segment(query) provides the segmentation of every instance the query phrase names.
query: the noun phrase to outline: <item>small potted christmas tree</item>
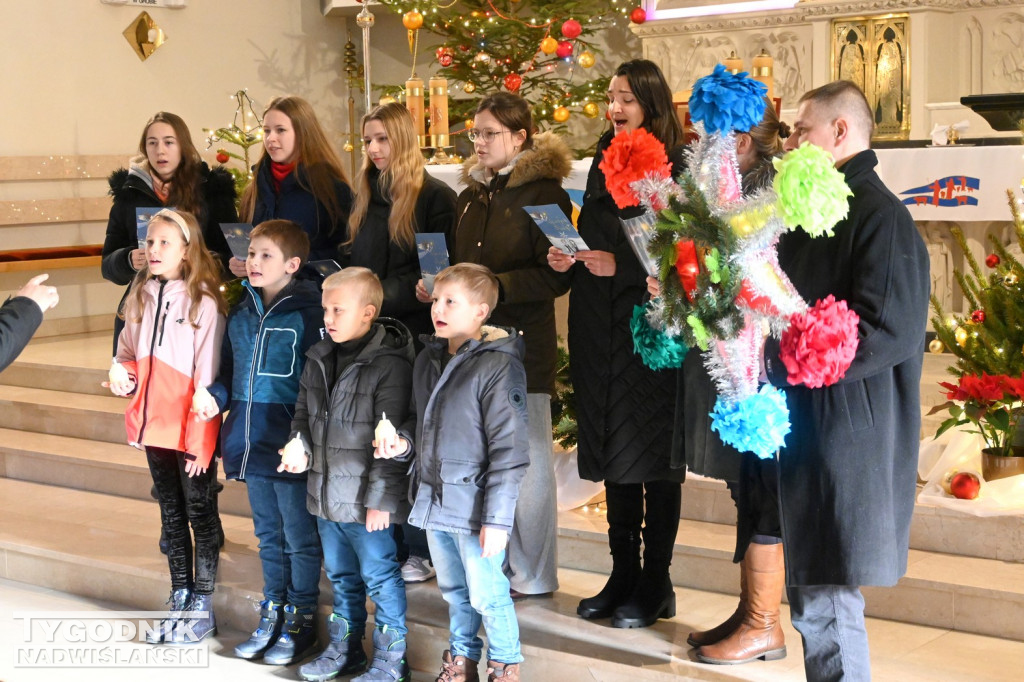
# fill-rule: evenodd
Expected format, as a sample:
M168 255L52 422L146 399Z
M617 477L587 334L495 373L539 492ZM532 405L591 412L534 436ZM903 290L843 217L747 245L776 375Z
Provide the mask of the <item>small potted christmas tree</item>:
M950 416L938 429L936 437L953 427L964 426L983 437L986 446L982 453L982 474L987 481L1024 472L1024 318L1024 267L995 236L989 235L992 252L986 257L984 270L968 249L962 230L955 226L951 230L965 255L968 267L965 271L955 270L954 275L970 312L962 316L947 314L933 293L931 300L934 313L932 321L937 341L933 341L931 350L941 352L940 344L956 355L956 362L947 369L957 382L940 382L949 401L932 409L931 414L948 409ZM1024 223L1014 191L1006 190L1018 242L1024 250Z

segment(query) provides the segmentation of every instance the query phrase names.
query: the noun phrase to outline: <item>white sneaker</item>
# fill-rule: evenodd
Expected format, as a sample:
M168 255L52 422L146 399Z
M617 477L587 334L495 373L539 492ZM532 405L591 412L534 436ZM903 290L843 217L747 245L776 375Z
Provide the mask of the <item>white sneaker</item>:
M436 573L431 561L427 559L411 555L401 568L401 574L405 583L417 583L427 581L435 577Z

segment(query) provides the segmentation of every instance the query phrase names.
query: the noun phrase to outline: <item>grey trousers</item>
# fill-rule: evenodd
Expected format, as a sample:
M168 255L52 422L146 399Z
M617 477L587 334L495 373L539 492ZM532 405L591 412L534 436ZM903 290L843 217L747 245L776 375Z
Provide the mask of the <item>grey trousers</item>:
M522 482L507 554L507 572L512 589L525 594L540 594L558 590L557 563L557 523L556 484L554 471L550 397L545 393L528 393L527 397L530 465Z
M802 636L806 679L810 682L869 682L871 678L869 649L864 617L864 600L858 586L817 585L813 586L787 586L787 593L790 604L792 623Z

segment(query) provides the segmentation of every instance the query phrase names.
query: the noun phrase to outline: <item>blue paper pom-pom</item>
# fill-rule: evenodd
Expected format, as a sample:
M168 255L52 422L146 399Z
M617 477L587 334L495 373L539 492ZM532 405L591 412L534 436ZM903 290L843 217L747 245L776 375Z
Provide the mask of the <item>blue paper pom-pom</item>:
M750 451L762 459L770 459L777 450L784 445L785 437L789 432L788 409L784 395L779 389L766 384L756 393L734 403L719 397L711 414L712 420L711 429L719 433L722 441L742 452Z
M640 355L646 366L655 371L680 367L688 350L686 344L678 337L668 335L661 331L654 329L647 320L647 308L643 306L635 306L631 321L631 327L634 343L634 352Z
M723 65L718 64L712 74L698 79L695 83L689 103L690 118L695 121L702 121L708 134L723 133L734 131L745 132L760 123L763 117L766 104L765 98L767 89L765 85L749 77L746 71L734 74L727 71Z

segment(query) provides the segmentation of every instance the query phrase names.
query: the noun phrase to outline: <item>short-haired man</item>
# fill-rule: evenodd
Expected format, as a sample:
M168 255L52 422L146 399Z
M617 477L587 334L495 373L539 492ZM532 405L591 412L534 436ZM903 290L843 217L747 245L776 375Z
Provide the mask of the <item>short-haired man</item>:
M780 455L779 499L786 558L787 589L793 623L803 638L807 680L870 680L870 664L860 585L893 586L904 573L907 565L910 520L914 509L920 420L919 390L929 295L929 261L925 246L906 207L883 184L873 169L878 161L870 146L873 123L865 96L852 82L838 81L810 91L801 98L793 135L787 141L787 150L808 141L830 152L852 191L847 218L835 225L833 238L811 238L801 230L788 233L780 239L778 261L804 299L812 303L833 293L859 315L859 344L851 367L838 384L816 389L788 385L777 339L767 340L764 355L769 382L785 390L793 428Z

